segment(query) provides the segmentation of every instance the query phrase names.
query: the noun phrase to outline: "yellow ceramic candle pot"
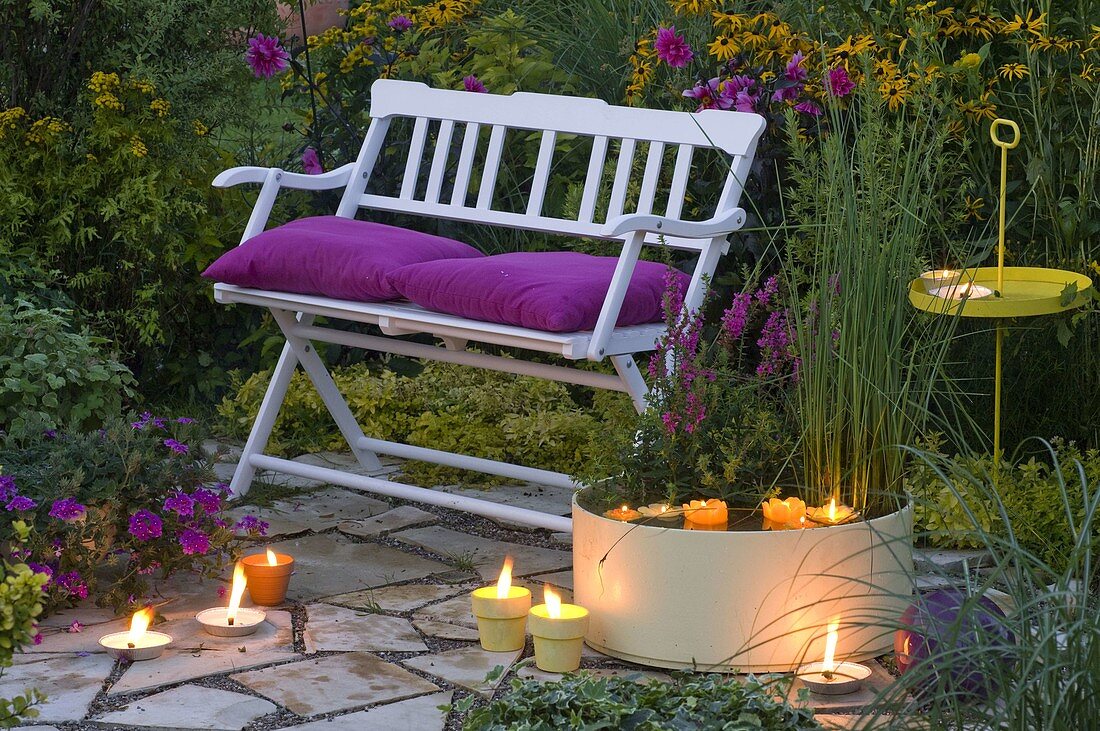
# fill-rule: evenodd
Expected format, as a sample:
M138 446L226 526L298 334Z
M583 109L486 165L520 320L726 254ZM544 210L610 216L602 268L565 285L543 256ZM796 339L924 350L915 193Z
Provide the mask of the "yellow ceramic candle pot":
M531 608L529 615L530 628L534 643L536 666L542 671L562 673L574 671L579 667L584 638L588 628L589 614L588 609L572 604L562 604L559 597L549 586L544 593L545 603Z
M483 649L495 652L515 651L524 648L527 615L531 607L531 594L528 589L511 585L512 558L506 558L497 586L476 589L471 593L472 611L477 621L480 641Z

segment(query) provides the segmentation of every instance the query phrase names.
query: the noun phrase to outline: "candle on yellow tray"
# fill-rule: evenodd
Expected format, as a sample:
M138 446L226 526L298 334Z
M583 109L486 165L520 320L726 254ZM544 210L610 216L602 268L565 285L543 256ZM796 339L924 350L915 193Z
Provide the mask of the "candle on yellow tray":
M642 517L642 513L629 507L625 504L620 507L609 510L604 513L605 517L620 521L627 522L638 519Z
M811 508L807 515L808 519L813 522L822 525L835 525L847 522L856 516L853 508L842 504L838 505L835 498L831 498L827 505L819 508Z
M471 594L472 611L477 621L480 641L483 649L496 652L515 651L523 648L525 644L525 625L531 605L531 594L528 589L512 585L512 573L513 561L511 557L506 557L496 586L475 589Z
M703 500L693 500L682 506L685 519L684 529L692 530L725 530L728 523L728 512L726 502L716 499L705 499Z
M530 608L529 622L534 644L536 666L543 671L561 673L575 671L579 666L584 637L588 629L589 614L587 609L573 604L562 604L560 596L548 584L544 589L544 603Z
M772 530L797 529L805 527L805 521L807 508L805 502L796 497L789 497L782 500L778 498L771 498L762 504L764 519L763 528Z

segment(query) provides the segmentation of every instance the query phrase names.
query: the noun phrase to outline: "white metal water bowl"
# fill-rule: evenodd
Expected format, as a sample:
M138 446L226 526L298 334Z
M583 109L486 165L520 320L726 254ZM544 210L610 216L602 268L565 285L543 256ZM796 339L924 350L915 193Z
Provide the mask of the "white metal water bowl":
M912 507L870 521L802 530L766 531L699 531L619 522L588 511L573 501L574 601L592 612L586 643L598 651L625 660L655 667L748 672L788 671L823 656L827 623L839 619L841 623L836 656L838 660L863 660L891 651L893 631L912 594Z

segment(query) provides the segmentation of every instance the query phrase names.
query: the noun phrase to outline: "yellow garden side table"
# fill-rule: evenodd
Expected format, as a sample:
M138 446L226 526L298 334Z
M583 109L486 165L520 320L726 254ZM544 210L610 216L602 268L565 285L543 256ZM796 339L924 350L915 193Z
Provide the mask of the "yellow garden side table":
M1054 314L1078 308L1086 302L1086 293L1092 286L1091 278L1086 275L1063 270L1033 267L1005 267L1006 191L1008 152L1020 143L1020 129L1014 121L996 118L990 128L991 140L1001 151L997 266L963 269L956 283L926 291L925 281L918 277L909 284L909 301L915 308L936 314L997 320L994 386L994 461L999 464L1001 448L1002 366L1004 319ZM1001 139L997 130L1002 126L1008 127L1013 134L1010 140Z

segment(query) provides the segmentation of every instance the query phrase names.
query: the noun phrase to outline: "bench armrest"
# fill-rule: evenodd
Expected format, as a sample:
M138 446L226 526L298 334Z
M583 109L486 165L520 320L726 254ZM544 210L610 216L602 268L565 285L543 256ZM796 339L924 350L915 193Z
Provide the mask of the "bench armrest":
M212 182L213 187L225 188L248 183L260 184L265 182L270 171L276 170L275 178L281 188L288 188L304 190L326 190L345 187L349 181L354 163L349 163L331 171L314 175L288 172L275 168L249 166L235 167L221 172Z
M619 216L605 223L602 234L609 237L615 237L639 231L678 237L702 239L724 236L741 228L746 220L746 212L740 208L734 208L707 220L695 222L677 220L651 214L630 214Z

